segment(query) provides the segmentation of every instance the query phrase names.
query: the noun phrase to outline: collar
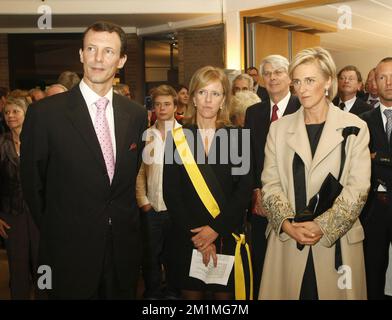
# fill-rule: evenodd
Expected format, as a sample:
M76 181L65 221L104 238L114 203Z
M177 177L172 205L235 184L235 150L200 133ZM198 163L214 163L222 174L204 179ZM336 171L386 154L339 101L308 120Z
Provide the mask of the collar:
M380 110L382 117L386 117L384 113L384 110L389 109L387 110L392 110L392 107L387 107L383 104L381 102L379 103L380 109Z
M338 107L342 101L345 105L345 110L350 111L350 110L354 104L357 98L355 95L354 97L348 100L343 102L340 98L339 100L339 104Z
M100 96L95 92L85 83L83 79L80 82L79 87L84 99L85 100L87 105L90 106L94 104L102 96ZM113 105L113 89L111 88L104 97L106 97L109 101L109 105Z
M289 102L291 95L290 90L285 97L277 103L278 108L280 113L283 114L285 111ZM272 111L272 107L276 104L271 100L270 101L271 109Z

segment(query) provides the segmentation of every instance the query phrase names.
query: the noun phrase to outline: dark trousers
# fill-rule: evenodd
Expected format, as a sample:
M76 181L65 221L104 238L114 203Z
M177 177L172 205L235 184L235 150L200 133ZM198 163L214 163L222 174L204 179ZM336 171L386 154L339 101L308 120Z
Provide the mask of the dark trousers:
M250 219L251 231L250 239L251 241L252 265L253 271L253 289L255 299L258 297L263 268L265 255L267 246L267 240L265 236L265 232L268 224L267 218L253 214L251 214L249 218Z
M113 240L112 227L108 225L106 236L104 258L101 275L97 290L89 299L96 300L128 300L136 298L136 284L128 289L126 290L120 289L119 282L116 271L115 266L113 255Z
M166 291L171 291L170 294L175 294L177 290L174 287L172 279L173 277L167 263L167 250L166 248L168 232L170 228L170 219L167 211L157 212L152 209L147 212L141 212L142 233L143 241L143 249L142 270L145 287L144 298L161 299L165 297L165 293L162 284L163 279L162 266L164 267L166 279Z
M370 205L365 210L366 218L363 222L365 234L364 245L364 249L366 272L367 283L368 299L385 299L385 290L386 272L389 260L389 247L392 240L392 216L391 199L387 201L380 201L378 196L383 196L376 193L372 197Z
M8 237L5 241L5 245L7 252L9 267L11 299L23 300L31 298L32 289L34 288L36 298L38 299L42 298L37 288L38 249L39 233L37 228L31 216L28 212L17 215L13 215L4 213L0 213L0 217L12 228L6 230Z

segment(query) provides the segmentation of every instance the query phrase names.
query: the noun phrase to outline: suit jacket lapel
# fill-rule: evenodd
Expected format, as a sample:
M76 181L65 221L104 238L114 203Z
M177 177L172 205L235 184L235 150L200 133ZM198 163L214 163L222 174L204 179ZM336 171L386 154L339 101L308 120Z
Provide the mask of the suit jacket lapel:
M291 114L295 112L299 109L300 104L297 97L291 95L288 103L284 113L283 115L285 116L286 115Z
M327 117L319 143L315 154L312 163L311 169L315 168L319 163L343 141L342 132L343 127L340 121L340 113L337 107L330 106Z
M379 141L379 145L381 146L385 146L384 149L386 152L388 149L388 140L386 132L384 129L384 125L381 114L380 107L378 107L372 111L372 116L370 117L371 125L372 126L371 130L377 137L376 141Z
M349 112L355 114L359 113L358 112L357 108L358 109L359 108L358 99L357 97L352 107Z
M308 135L306 129L304 121L304 117L303 108L301 108L292 122L291 126L288 129L288 137L287 142L290 147L294 150L294 152L298 154L302 160L306 168L309 170L311 166L312 158Z
M113 101L114 123L115 127L116 147L116 159L115 170L113 179L112 184L113 184L118 171L119 165L121 158L122 153L126 150L129 150L123 145L127 142L126 140L127 134L127 130L130 129L130 118L131 116L127 109L121 102L120 98L115 94L113 94Z
M80 133L81 137L85 142L88 149L93 153L97 160L101 165L104 170L106 170L106 166L98 139L96 135L94 127L85 101L80 91L79 86L75 86L69 93L69 101L68 116L71 121L76 129Z

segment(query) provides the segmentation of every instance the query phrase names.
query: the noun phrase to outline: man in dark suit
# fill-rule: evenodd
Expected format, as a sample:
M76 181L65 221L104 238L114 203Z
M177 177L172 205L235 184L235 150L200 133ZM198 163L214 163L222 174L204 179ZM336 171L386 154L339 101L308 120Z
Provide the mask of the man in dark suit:
M391 137L392 125L392 57L382 59L376 68L376 80L380 101L380 106L366 113L361 116L367 123L370 133L370 144L369 146L372 158L372 167L371 188L366 205L361 215L361 219L365 232L364 248L368 296L369 299L384 299L385 279L389 258L389 247L392 242L392 137Z
M260 98L262 102L267 101L269 100L269 96L266 88L259 85L259 73L257 68L255 67L249 67L245 72L253 78L253 92L257 94Z
M352 65L348 65L341 69L338 74L338 96L334 97L333 103L344 111L346 111L358 115L367 111L371 110L371 107L364 101L357 97L357 93L360 89L362 84L362 79L361 74L357 68Z
M364 97L364 101L370 105L374 108L378 106L380 99L378 95L377 85L375 79L375 69L377 68L374 68L369 71L367 79L365 85L366 94Z
M143 147L142 134L146 128L147 116L145 109L126 98L113 93L112 84L117 69L122 68L126 61L126 35L120 27L108 22L96 22L85 30L83 38L83 48L79 51L84 70L83 81L69 91L41 100L28 109L22 135L21 158L21 175L24 194L40 232L40 264L51 268L51 289L47 291L50 299L130 299L135 297L141 254L141 240L139 215L135 197L135 185Z
M261 68L262 74L270 99L263 101L248 108L246 112L245 123L245 128L250 129L251 139L251 144L253 156L254 181L252 207L250 216L251 232L252 258L254 278L254 290L256 297L258 294L267 243L265 233L268 222L266 216L261 207L261 174L264 163L264 149L270 125L271 122L276 120L283 116L293 113L299 109L300 103L297 97L290 94L290 85L291 81L288 74L288 68L289 62L285 57L278 55L272 55L266 57L261 64Z

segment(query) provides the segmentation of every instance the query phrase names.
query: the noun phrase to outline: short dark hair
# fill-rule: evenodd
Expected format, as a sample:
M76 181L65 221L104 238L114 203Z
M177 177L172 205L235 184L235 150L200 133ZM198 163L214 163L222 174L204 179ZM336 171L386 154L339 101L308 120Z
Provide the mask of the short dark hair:
M379 63L379 64L382 63L387 62L391 62L392 61L392 57L386 57L382 59Z
M111 33L113 32L117 33L120 39L121 44L120 55L122 57L126 54L127 44L127 40L126 35L123 29L118 25L114 23L106 21L97 21L92 24L84 31L83 38L82 48L84 48L84 40L87 33L91 30L98 32L107 32Z
M259 73L258 69L256 67L252 66L250 68L249 66L246 70L246 74L247 73L249 72L247 71L256 70L257 73Z
M178 85L174 87L177 93L183 89L187 89L185 90L189 91L189 89L186 85L182 84L178 84Z
M337 76L338 78L339 79L341 75L344 71L355 71L355 72L357 76L358 82L362 82L362 77L360 72L356 66L352 65L348 65L344 67L343 67L339 72Z

